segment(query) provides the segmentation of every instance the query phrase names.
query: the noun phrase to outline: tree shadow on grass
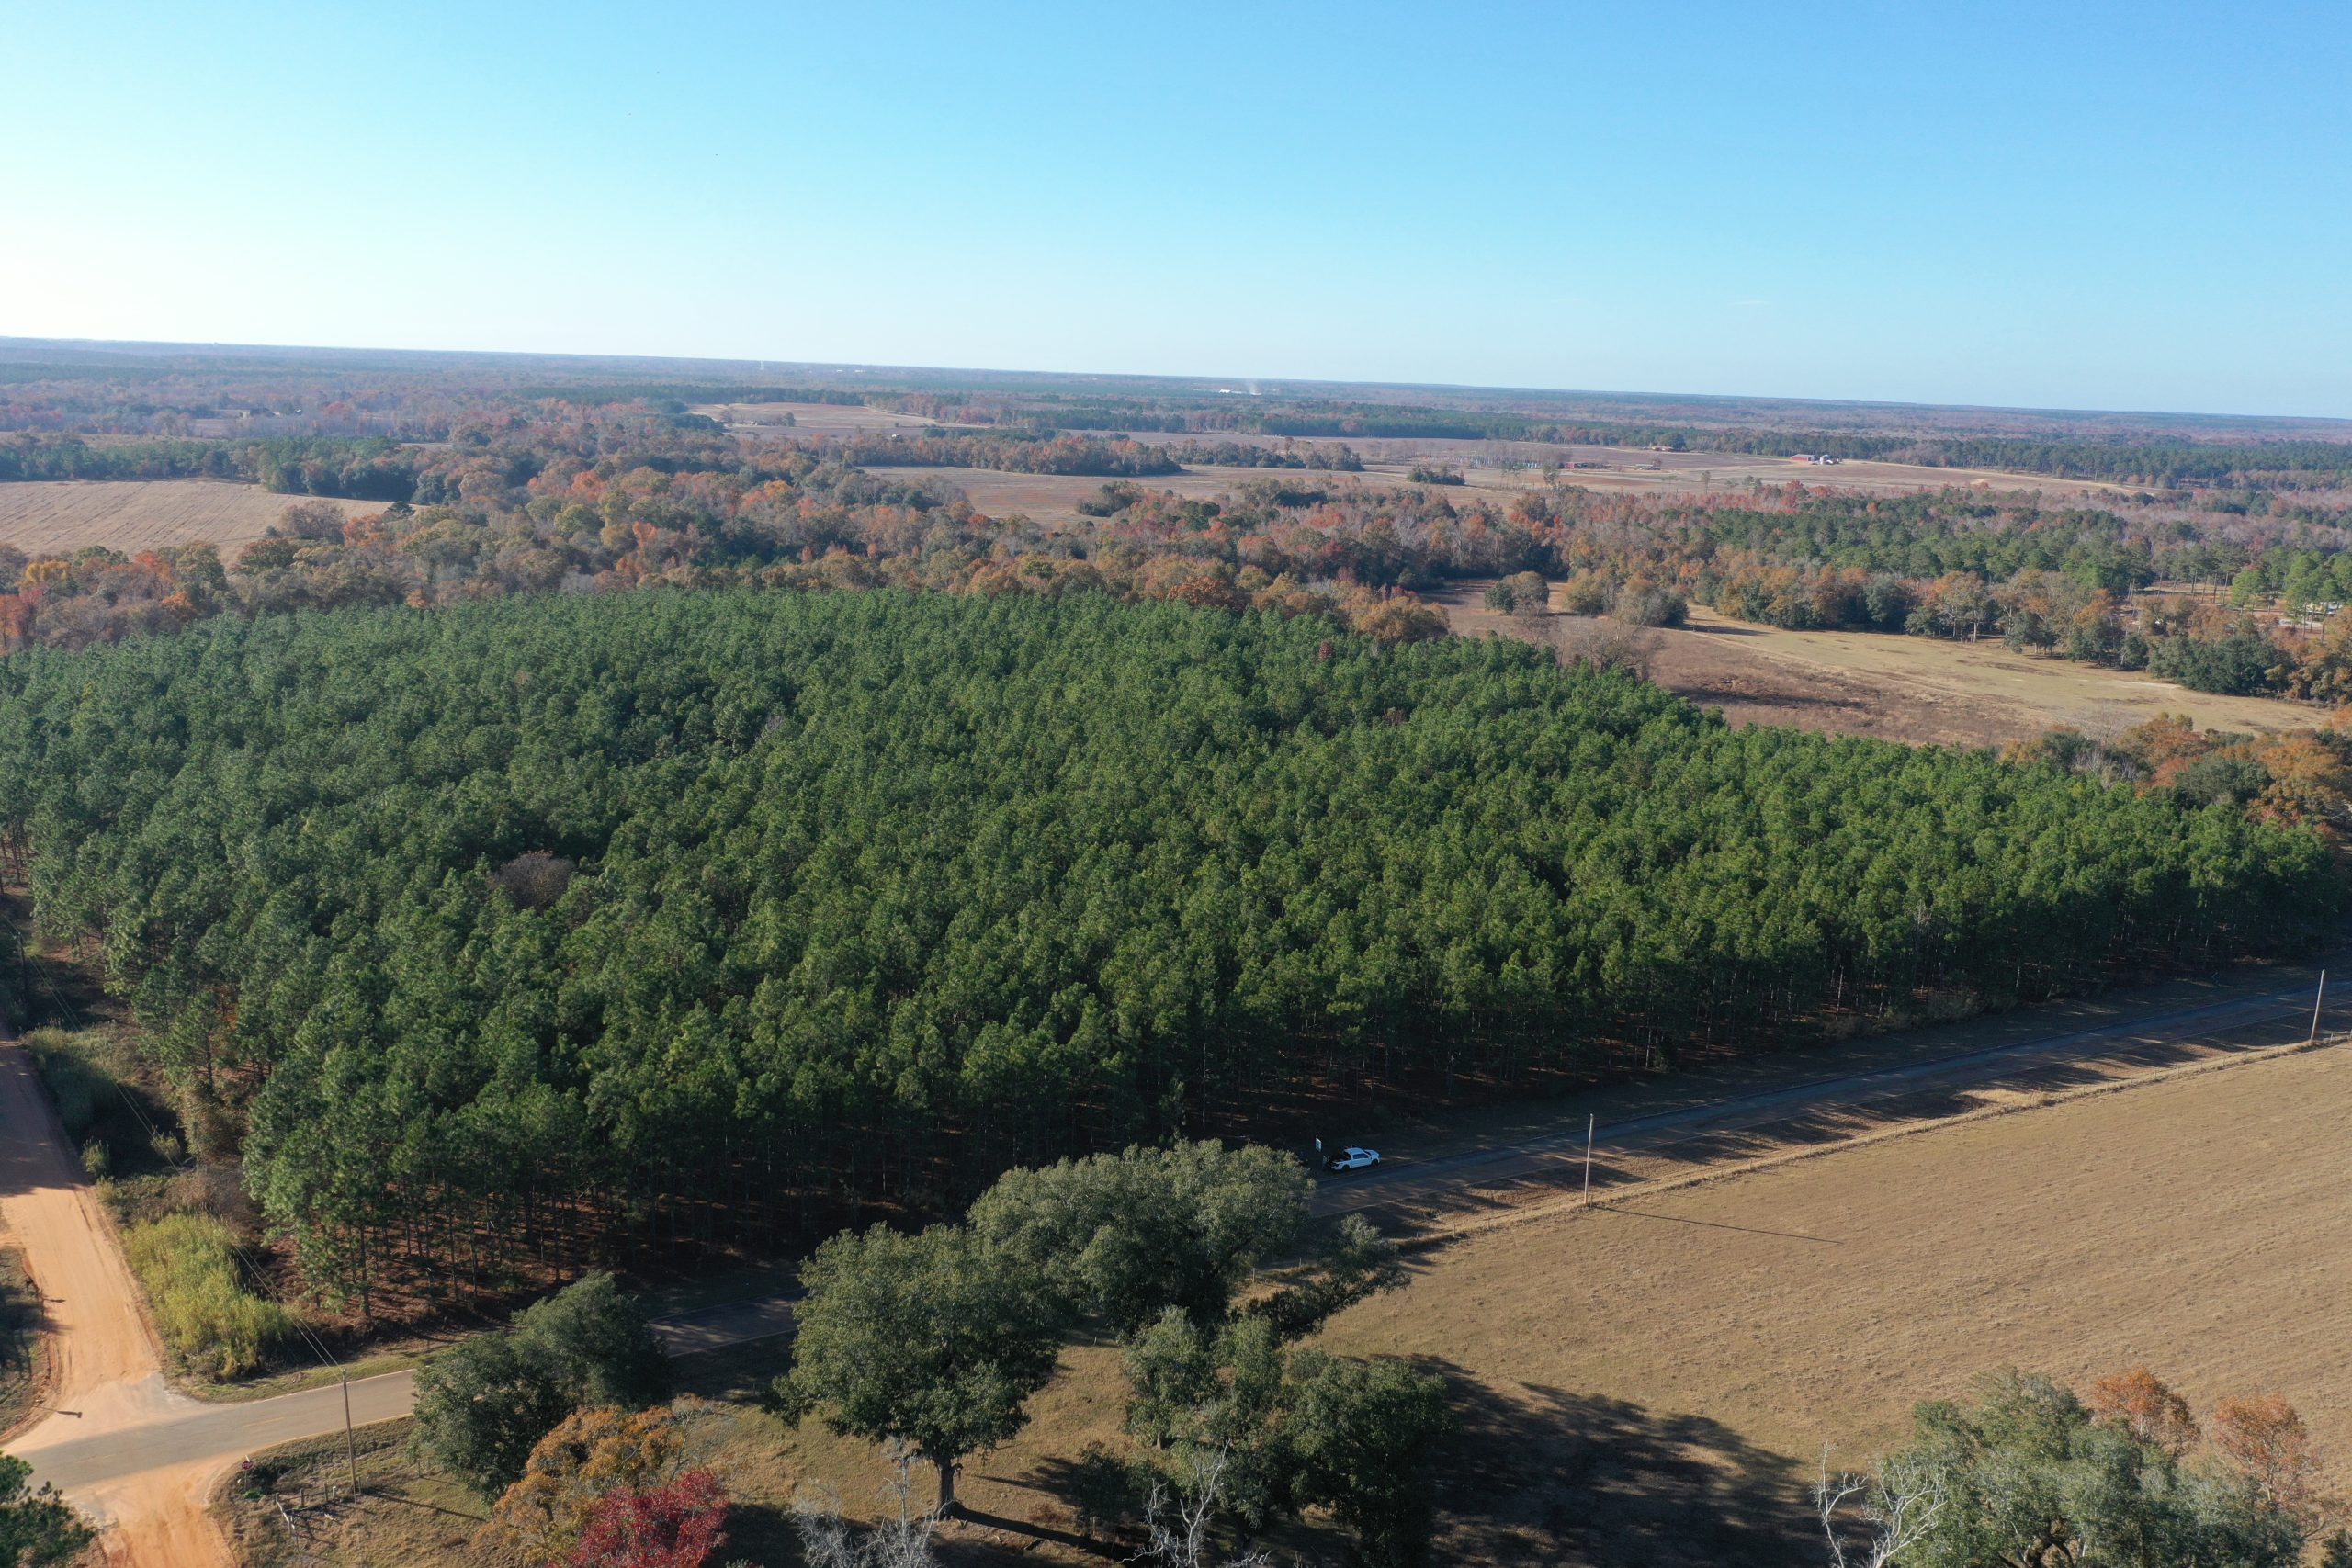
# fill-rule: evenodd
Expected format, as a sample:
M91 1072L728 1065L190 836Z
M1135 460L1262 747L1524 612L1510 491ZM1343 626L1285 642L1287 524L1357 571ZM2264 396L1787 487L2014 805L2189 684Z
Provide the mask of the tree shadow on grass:
M1805 1485L1794 1461L1753 1446L1735 1431L1706 1417L1650 1410L1629 1402L1527 1385L1498 1392L1443 1361L1427 1361L1424 1368L1446 1378L1461 1429L1457 1448L1441 1477L1440 1561L1580 1564L1594 1568L1646 1568L1664 1563L1706 1563L1711 1568L1793 1568L1815 1561Z

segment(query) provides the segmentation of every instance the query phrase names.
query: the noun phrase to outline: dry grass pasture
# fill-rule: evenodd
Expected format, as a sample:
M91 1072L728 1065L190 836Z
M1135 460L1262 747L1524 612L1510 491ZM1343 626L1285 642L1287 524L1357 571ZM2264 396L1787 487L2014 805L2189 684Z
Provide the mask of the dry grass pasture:
M2165 712L2186 715L2199 727L2262 733L2316 728L2327 722L2327 710L2278 699L2209 695L2148 676L2011 650L1996 638L1972 644L1883 634L1791 631L1738 622L1693 606L1688 626L1656 633L1651 678L1702 705L1721 706L1731 722L1783 725L1828 733L1867 735L1909 742L1980 746L2032 739L2053 726L2070 726L2104 739ZM1493 633L1540 642L1563 636L1570 618L1555 615L1523 619L1492 613L1482 606L1483 584L1466 582L1432 595L1460 635Z
M2016 1364L2074 1382L2145 1361L2204 1411L2230 1393L2279 1393L2297 1404L2330 1453L2333 1483L2352 1483L2352 1355L2336 1305L2352 1291L2352 1209L2344 1204L2343 1112L2352 1101L2352 1051L2338 1046L1924 1133L1698 1187L1503 1224L1427 1258L1408 1288L1353 1309L1326 1332L1334 1351L1423 1357L1456 1380L1468 1410L1482 1513L1449 1518L1442 1562L1772 1564L1810 1561L1801 1490L1824 1443L1857 1459L1899 1438L1916 1400L1963 1393L1979 1371Z
M734 434L750 437L804 438L924 430L930 428L965 428L925 418L862 405L765 402L693 405L690 412L717 420ZM782 423L788 413L794 423Z
M228 558L236 547L260 537L290 503L311 498L288 496L238 483L191 479L141 481L38 481L0 484L0 542L33 557L66 554L89 546L104 546L128 553L194 543L211 543ZM350 516L382 512L381 502L330 500Z

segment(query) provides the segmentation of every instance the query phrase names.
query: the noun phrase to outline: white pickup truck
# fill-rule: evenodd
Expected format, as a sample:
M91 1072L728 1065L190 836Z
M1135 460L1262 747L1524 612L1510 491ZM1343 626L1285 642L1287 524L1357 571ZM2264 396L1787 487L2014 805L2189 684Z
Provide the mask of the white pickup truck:
M1377 1150L1351 1146L1327 1156L1325 1163L1329 1171L1339 1172L1368 1168L1377 1165L1382 1157Z

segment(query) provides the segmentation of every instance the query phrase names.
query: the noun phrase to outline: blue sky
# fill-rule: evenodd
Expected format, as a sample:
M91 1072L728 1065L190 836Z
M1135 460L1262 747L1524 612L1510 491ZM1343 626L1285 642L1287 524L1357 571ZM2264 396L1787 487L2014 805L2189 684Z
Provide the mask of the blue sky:
M727 356L2352 416L2352 6L2311 5L922 6L62 6L0 0L0 333Z

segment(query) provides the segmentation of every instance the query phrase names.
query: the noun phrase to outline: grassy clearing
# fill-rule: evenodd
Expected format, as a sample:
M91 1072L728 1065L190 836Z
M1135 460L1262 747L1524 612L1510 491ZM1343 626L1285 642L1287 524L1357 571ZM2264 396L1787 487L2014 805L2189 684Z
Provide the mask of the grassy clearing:
M2008 649L1996 637L1970 645L1937 638L1851 632L1793 631L1737 622L1694 606L1687 626L1653 633L1650 674L1660 684L1702 705L1721 707L1734 724L1759 723L1919 743L1982 746L2031 739L2062 724L2106 739L2165 713L2186 714L2199 728L2267 733L2313 728L2327 722L2327 709L2271 698L2208 695L2147 676ZM1497 635L1555 646L1574 620L1560 615L1517 618L1483 608L1483 581L1451 585L1432 595L1459 636Z
M215 1504L244 1564L277 1568L306 1560L319 1568L390 1568L393 1563L481 1568L491 1561L471 1541L488 1509L460 1484L409 1458L402 1448L411 1422L369 1427L362 1436L364 1496L355 1504L344 1497L345 1461L340 1438L320 1438L272 1450L224 1486ZM878 1450L858 1439L836 1438L816 1421L791 1427L760 1407L768 1384L788 1363L787 1343L769 1340L681 1361L683 1463L717 1471L735 1501L722 1559L780 1567L800 1562L788 1509L796 1495L830 1495L852 1518L876 1517L890 1472ZM1032 1404L1034 1423L1018 1439L974 1461L959 1487L971 1515L944 1530L940 1561L956 1568L1011 1568L1017 1563L1086 1563L1125 1559L1134 1545L1089 1540L1080 1529L1067 1497L1069 1464L1089 1442L1119 1443L1125 1386L1114 1348L1092 1344L1067 1351L1057 1381ZM1313 1562L1341 1561L1339 1536L1310 1527L1289 1540ZM927 1499L933 1477L917 1465L917 1503Z
M238 1378L257 1370L271 1351L295 1333L295 1320L285 1308L252 1291L246 1283L229 1227L209 1215L183 1212L130 1226L123 1238L127 1258L148 1293L157 1327L165 1342L192 1371L217 1378Z
M404 1449L413 1422L403 1419L360 1428L356 1443L365 1495L355 1501L347 1495L345 1445L341 1434L287 1445L257 1456L250 1468L229 1474L214 1496L213 1507L237 1561L248 1568L292 1568L304 1563L357 1568L405 1568L412 1564L471 1565L489 1562L469 1551L470 1537L487 1513L466 1488L410 1459Z

